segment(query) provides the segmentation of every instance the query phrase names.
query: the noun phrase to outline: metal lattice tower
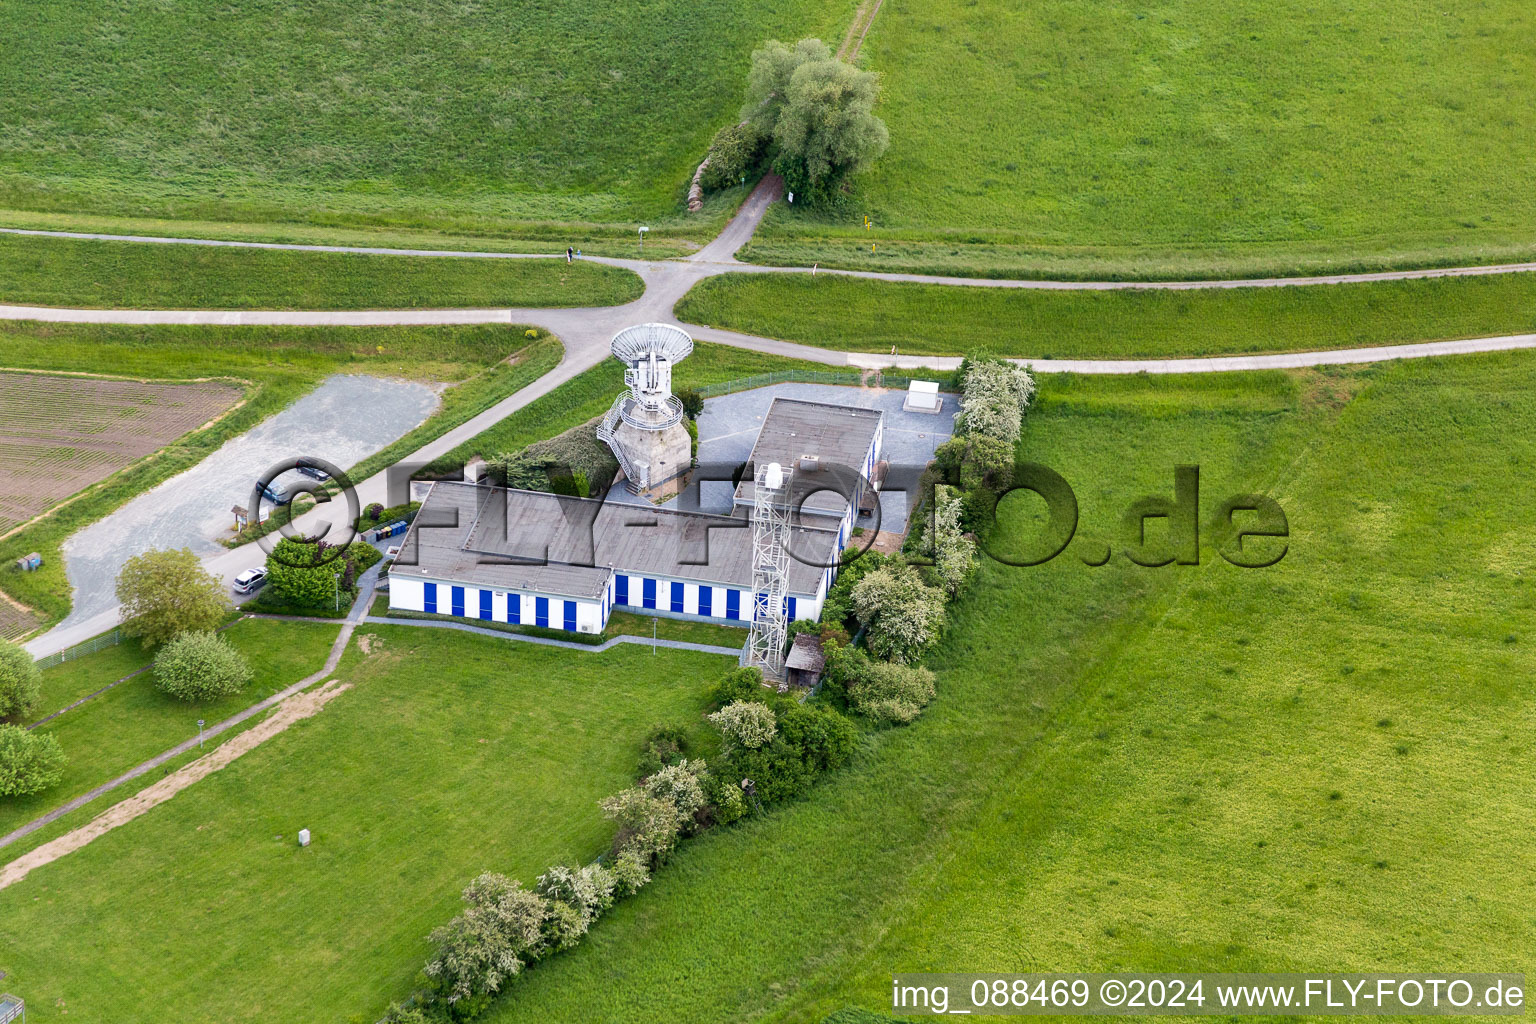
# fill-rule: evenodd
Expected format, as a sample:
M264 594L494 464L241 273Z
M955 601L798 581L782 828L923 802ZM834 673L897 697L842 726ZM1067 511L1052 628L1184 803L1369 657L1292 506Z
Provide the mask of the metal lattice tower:
M765 679L778 681L783 674L788 621L787 610L790 528L789 487L791 474L776 463L771 463L758 472L755 484L755 502L753 512L753 560L754 612L748 644L749 663L762 669Z

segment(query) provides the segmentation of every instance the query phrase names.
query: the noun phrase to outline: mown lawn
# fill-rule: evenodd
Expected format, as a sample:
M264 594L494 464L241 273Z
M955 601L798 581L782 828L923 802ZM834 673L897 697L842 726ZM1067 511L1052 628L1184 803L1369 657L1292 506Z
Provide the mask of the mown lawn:
M723 209L698 228L686 223L682 197L714 131L737 116L750 50L766 38L841 34L853 12L855 0L777 0L744 6L727 0L668 0L621 9L601 0L546 4L528 0L485 6L388 1L364 6L335 0L232 6L201 0L171 8L125 10L105 0L89 0L68 8L26 0L0 10L0 31L18 44L0 75L0 95L11 98L0 148L0 204L12 208L224 220L305 222L339 227L426 228L475 233L525 232L559 239L568 222L596 222L631 240L639 223L704 238L718 228Z
M5 834L196 734L199 718L213 725L321 668L337 633L338 626L247 619L236 623L222 633L245 657L253 672L252 682L235 694L210 702L190 703L171 698L157 689L152 668L37 728L56 737L69 760L65 776L58 786L26 798L0 798L0 834ZM123 644L44 671L44 699L35 718L45 717L151 663L154 652L145 652L135 640ZM77 826L109 804L137 792L145 783L132 783L75 813L64 822L67 827ZM32 844L26 839L0 852L7 862Z
M637 275L628 270L590 262L565 263L564 259L497 259L378 255L85 240L0 234L0 300L11 303L77 307L258 309L321 309L487 307L510 306L560 307L617 305L637 299L644 289Z
M625 635L644 637L654 636L664 639L739 648L745 644L748 632L746 628L713 623L683 620L616 611L611 613L604 634L608 636Z
M1211 354L1316 350L1536 332L1536 272L1484 276L1287 287L1180 290L1045 290L911 284L825 275L731 274L700 281L676 307L681 320L840 350L886 352L894 345L900 353L960 355L983 348L999 355L1046 358L1195 356Z
M611 838L596 802L632 782L640 742L653 723L693 723L704 708L703 691L732 662L716 655L622 648L602 654L551 650L492 639L398 627L367 626L372 654L361 656L355 644L337 675L352 687L319 712L145 816L0 892L0 939L9 991L25 991L31 1017L139 1021L375 1020L390 999L406 995L427 952L426 934L456 911L462 886L482 870L502 870L528 882L555 860L591 860ZM294 836L306 826L314 843L301 851Z
M862 47L860 61L883 76L878 113L889 123L891 150L856 185L856 196L839 216L818 220L798 208L779 207L751 251L756 260L898 268L947 267L984 274L1235 276L1257 270L1528 259L1536 248L1536 197L1522 185L1536 172L1536 11L1520 0L1495 0L1452 6L1417 0L1364 0L1321 17L1301 0L1104 5L1058 0L1020 4L999 0L886 0Z
M1536 359L1519 354L1384 366L1356 373L1134 379L1046 378L1022 450L1066 475L1083 510L1079 536L1063 557L1034 570L988 563L935 657L940 696L915 726L880 733L860 761L794 805L690 843L642 896L615 909L579 948L530 972L490 1020L814 1021L847 1004L887 1008L892 970L1517 970L1532 943L1533 854L1524 832L1534 806L1531 608L1530 512L1520 472L1536 458ZM1119 513L1142 494L1171 494L1174 463L1198 463L1205 518L1233 491L1268 491L1284 505L1292 528L1288 555L1273 569L1239 569L1218 558L1207 521L1201 566L1142 569L1118 557L1096 570L1080 560L1119 540ZM1034 508L1005 513L1022 534Z
M291 328L65 325L17 322L0 324L0 352L9 368L123 375L155 379L227 378L247 386L245 402L213 425L183 437L154 456L114 476L0 544L0 588L54 622L68 613L70 592L58 547L66 537L152 486L197 463L228 440L278 412L332 373L368 373L450 384L436 413L418 428L351 470L361 476L374 472L513 393L557 364L563 351L558 341L540 330L530 339L522 327ZM13 560L35 549L44 555L43 569L30 573L16 571Z

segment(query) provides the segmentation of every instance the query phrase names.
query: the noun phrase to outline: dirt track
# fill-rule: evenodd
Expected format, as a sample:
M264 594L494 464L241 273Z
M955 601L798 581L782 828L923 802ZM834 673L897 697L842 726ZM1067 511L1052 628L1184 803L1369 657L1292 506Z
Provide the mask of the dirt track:
M313 690L297 693L281 702L266 719L137 794L113 806L85 825L47 843L0 868L0 890L22 880L31 871L77 850L110 831L135 819L210 774L221 769L295 723L318 713L331 700L351 686L332 680Z

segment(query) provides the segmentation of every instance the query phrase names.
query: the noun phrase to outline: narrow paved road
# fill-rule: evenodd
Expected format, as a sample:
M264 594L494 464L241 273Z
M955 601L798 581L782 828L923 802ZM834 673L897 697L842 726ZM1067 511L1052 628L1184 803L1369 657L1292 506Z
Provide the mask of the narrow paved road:
M610 340L621 328L646 321L683 325L696 339L835 366L943 370L959 365L959 357L913 356L842 352L680 322L672 315L675 304L700 280L726 272L777 273L810 271L741 264L734 255L752 236L771 203L780 197L783 182L771 175L762 181L715 241L686 259L665 261L601 260L636 271L646 286L640 299L610 307L425 310L325 311L99 310L0 305L0 319L90 323L246 325L340 325L523 323L542 325L560 338L566 348L562 361L552 371L401 461L428 462L448 452L523 407L608 358ZM1330 365L1529 348L1536 348L1536 334L1372 348L1173 359L1017 359L1039 371L1103 374L1218 372ZM1381 274L1233 282L1176 282L1131 284L1115 282L1037 282L934 278L911 275L843 272L853 276L887 280L950 283L982 287L1165 288L1269 286L1536 271L1536 263L1503 266L1392 272ZM38 658L70 646L117 625L116 607L66 630L55 629L25 645ZM252 544L214 556L205 566L226 580L265 561L260 545ZM394 250L144 238L152 242L368 252L398 252ZM383 473L358 484L360 502L388 501ZM512 255L495 253L434 253L430 254L495 258ZM75 235L70 237L108 238L117 236Z
M1476 276L1536 272L1536 262L1287 277L1155 281L1065 280L986 278L820 268L813 273L877 280L986 288L1052 290L1183 290L1284 287ZM467 250L441 250L241 241L10 228L0 228L0 234L159 244L383 255L517 260L562 258L560 254L514 253ZM698 253L682 260L661 262L615 257L583 256L584 260L643 272L684 263L709 265L712 269L702 277L723 273L810 274L813 268L742 263L733 255L750 239L768 204L761 185L719 237ZM775 199L782 191L782 182L775 179ZM21 309L46 307L5 307Z

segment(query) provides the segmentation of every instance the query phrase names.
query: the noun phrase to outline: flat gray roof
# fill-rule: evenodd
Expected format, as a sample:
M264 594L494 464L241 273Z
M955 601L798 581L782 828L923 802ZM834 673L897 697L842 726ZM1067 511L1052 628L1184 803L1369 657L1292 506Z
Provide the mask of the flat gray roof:
M815 456L824 464L846 467L856 472L862 470L865 457L883 418L883 413L878 410L780 397L775 397L765 417L749 460L754 470L775 461L787 468L795 468L802 456ZM837 513L846 508L846 501L838 494L823 491L809 496L804 504L807 509ZM735 492L734 501L752 504L755 491L755 480L744 477Z
M753 576L751 525L746 519L448 481L434 482L407 536L402 556L410 555L410 539L416 538L417 566L400 566L391 573L449 579L493 587L593 598L601 596L610 571L670 577L751 590ZM825 567L838 556L836 530L815 526L797 526L792 529L791 550L790 570L790 591L814 595Z

